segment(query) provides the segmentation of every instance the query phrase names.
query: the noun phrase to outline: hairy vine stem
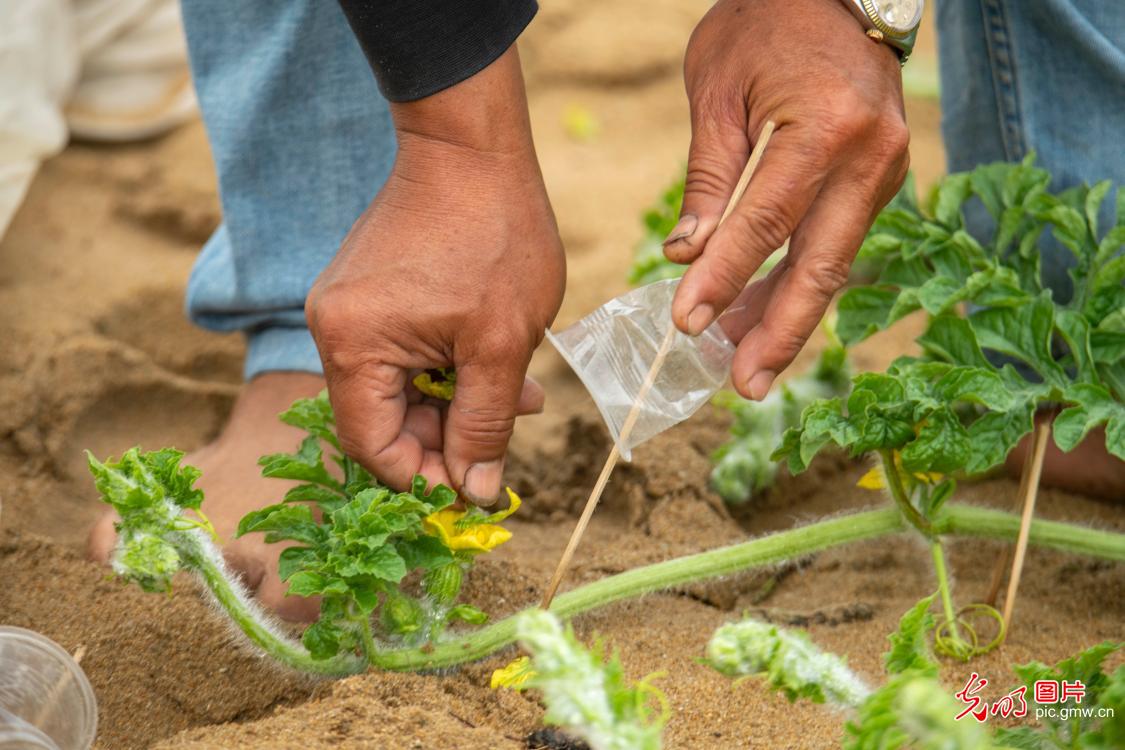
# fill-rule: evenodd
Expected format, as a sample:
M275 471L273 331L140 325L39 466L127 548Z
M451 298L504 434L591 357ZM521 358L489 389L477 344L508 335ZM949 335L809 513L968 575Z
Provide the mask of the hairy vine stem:
M907 527L897 507L887 507L834 518L733 545L645 566L587 584L559 595L549 609L564 619L615 602L664 589L789 560L853 542L905 531ZM195 566L220 605L251 640L277 660L296 669L326 675L346 675L366 670L369 661L357 655L342 655L326 660L314 660L303 647L266 626L256 606L228 580L217 553L200 555ZM370 665L384 670L417 671L445 668L479 659L515 643L515 615L451 640L419 647L377 650L371 654ZM1036 519L1031 525L1031 544L1125 563L1125 534ZM1007 512L951 503L932 522L933 533L1013 540L1018 533L1020 518Z

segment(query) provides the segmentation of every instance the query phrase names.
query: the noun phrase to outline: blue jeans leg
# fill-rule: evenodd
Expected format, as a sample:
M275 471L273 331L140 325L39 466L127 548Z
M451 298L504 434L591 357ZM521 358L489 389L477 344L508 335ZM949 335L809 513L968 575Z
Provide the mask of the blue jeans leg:
M324 0L183 0L183 15L194 79L218 174L223 221L196 261L187 290L188 317L201 326L218 331L243 331L247 337L246 379L266 371L289 370L321 373L320 359L306 325L303 308L311 284L335 254L350 227L384 183L395 158L396 143L388 106L378 91L374 77L337 3Z
M984 163L1021 160L1034 149L1038 163L1053 173L1052 190L1108 179L1125 185L1125 149L1120 141L1125 130L1125 2L1116 0L936 0L942 86L942 128L949 171L963 171ZM1041 244L1043 281L1062 299L1068 299L1072 289L1066 271L1073 263L1068 251L1048 236ZM966 216L973 231L987 232L987 217L980 205ZM1107 226L1113 195L1103 205L1102 226Z

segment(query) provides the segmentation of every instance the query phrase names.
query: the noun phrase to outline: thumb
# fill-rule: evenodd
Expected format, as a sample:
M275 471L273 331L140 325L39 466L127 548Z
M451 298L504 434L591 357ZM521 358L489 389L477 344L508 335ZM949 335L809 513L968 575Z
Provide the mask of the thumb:
M728 123L710 113L702 114L693 106L692 119L692 136L689 151L683 201L679 222L664 241L664 254L670 261L683 264L691 263L702 253L707 241L718 225L727 204L735 188L749 153L749 143L744 128Z
M500 361L458 366L456 390L445 422L444 445L445 463L451 478L465 498L476 505L489 506L495 502L501 490L504 459L513 428L524 380L524 367L510 359Z

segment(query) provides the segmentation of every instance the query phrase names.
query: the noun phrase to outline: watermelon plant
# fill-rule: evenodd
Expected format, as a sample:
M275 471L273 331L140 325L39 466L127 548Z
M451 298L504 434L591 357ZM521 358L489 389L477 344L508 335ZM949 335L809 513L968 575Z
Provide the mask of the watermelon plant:
M457 600L463 577L476 557L507 541L512 534L499 524L520 505L512 494L508 510L495 514L457 508L454 491L416 479L409 492L394 492L339 451L330 404L324 396L296 402L281 418L309 433L296 452L262 457L264 475L298 481L280 503L250 513L240 522L239 533L265 532L267 542L291 542L281 553L280 575L290 584L290 595L321 597L321 618L306 629L299 643L288 637L255 603L224 563L209 523L199 512L204 494L193 486L199 470L181 463L182 453L170 449L148 452L132 449L114 462L88 458L98 492L120 515L113 565L119 576L149 591L169 592L176 571L193 572L237 628L268 655L297 670L340 676L368 669L434 670L482 658L517 641L517 614L486 625L483 612ZM903 503L831 518L749 541L641 567L563 592L552 601L551 612L562 619L628 598L790 560L840 545L907 531L917 514ZM927 489L926 532L933 538L954 534L1014 540L1020 519L1009 513L944 502L948 491ZM1030 543L1110 560L1125 561L1125 535L1068 524L1037 520L1031 525ZM856 391L862 395L875 387L877 376L862 376Z
M722 626L714 633L707 647L707 663L729 677L760 677L791 701L803 699L832 706L847 715L841 746L850 750L898 750L902 747L941 750L983 750L1007 748L1033 748L1040 750L1120 747L1125 738L1125 664L1108 675L1102 670L1106 658L1125 647L1125 642L1102 642L1052 667L1036 662L1013 667L1021 683L990 705L967 684L963 702L955 701L956 689L947 689L938 680L939 667L928 647L927 633L934 625L930 613L934 595L921 600L901 618L898 630L889 636L890 649L883 660L888 679L882 686L871 688L837 655L818 649L803 631L792 631L750 619ZM1055 711L1039 712L1034 685L1038 681L1082 683L1087 709L1068 719ZM995 726L990 733L983 722L989 715L1000 718L1045 715L1039 726Z
M947 177L938 185L924 210L905 199L879 216L863 248L866 255L883 259L885 267L876 283L847 290L838 303L838 334L847 346L889 326L913 311L924 310L929 317L927 329L918 340L926 353L921 361L942 362L996 374L1015 397L1012 407L985 423L992 444L977 439L972 450L986 449L987 457L976 462L992 464L998 452L1007 453L1032 426L1023 416L1028 410L1051 404L1068 405L1052 424L1055 442L1062 451L1070 451L1095 427L1104 426L1106 450L1125 461L1125 191L1117 191L1115 223L1103 233L1099 221L1112 186L1108 181L1054 193L1049 191L1050 175L1029 157L1021 164L997 163ZM1044 279L1041 257L1046 232L1071 255L1070 290L1061 290L1059 279ZM978 201L988 213L993 227L990 239L983 245L966 228L966 207Z

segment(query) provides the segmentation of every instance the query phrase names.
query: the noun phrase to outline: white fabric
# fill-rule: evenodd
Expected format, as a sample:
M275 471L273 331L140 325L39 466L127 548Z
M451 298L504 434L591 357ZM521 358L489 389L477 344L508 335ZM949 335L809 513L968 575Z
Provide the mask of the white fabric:
M63 149L69 135L99 140L122 141L153 136L190 118L195 108L177 0L6 0L0 3L0 238L4 235L42 161Z

